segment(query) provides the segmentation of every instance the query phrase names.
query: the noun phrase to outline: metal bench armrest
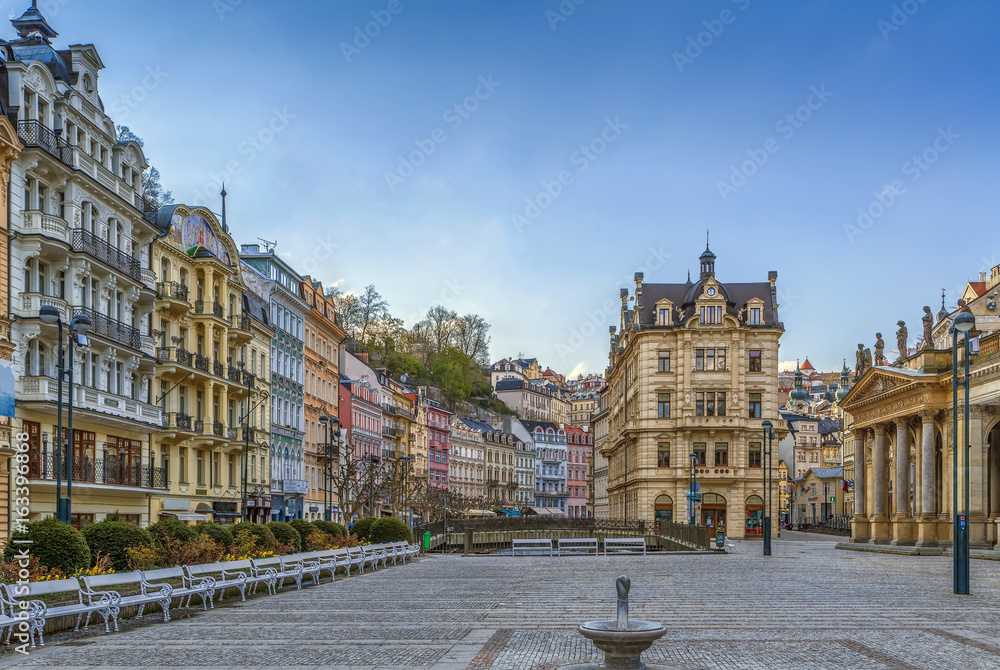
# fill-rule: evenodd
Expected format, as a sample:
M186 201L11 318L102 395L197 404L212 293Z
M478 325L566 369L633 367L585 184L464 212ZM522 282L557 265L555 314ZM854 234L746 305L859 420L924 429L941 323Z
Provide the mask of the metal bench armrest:
M245 581L248 577L247 573L242 571L228 571L224 569L221 572L222 576L225 581Z
M173 591L173 586L167 583L161 583L155 584L142 581L140 585L142 595L146 596L153 595L163 597L169 597Z
M119 606L121 601L121 596L118 592L113 590L103 591L93 591L89 590L84 592L87 597L88 605L113 606ZM94 603L94 597L97 597L98 602Z

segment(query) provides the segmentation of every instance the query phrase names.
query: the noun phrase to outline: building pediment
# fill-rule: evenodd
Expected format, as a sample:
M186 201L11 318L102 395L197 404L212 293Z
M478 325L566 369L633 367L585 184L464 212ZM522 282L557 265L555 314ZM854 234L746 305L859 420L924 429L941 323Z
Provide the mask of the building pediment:
M880 368L871 368L863 376L850 390L841 403L844 409L850 411L851 407L905 387L911 387L916 385L916 380L908 375L889 372Z

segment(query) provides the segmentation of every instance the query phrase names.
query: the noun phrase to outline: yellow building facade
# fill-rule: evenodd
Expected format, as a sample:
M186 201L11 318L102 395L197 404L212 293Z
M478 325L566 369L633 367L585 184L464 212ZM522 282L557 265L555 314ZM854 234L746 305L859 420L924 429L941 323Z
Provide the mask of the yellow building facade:
M254 498L254 517L266 521L267 478L265 473L268 449L268 393L270 333L258 300L251 300L242 279L238 251L225 225L207 208L172 205L161 209L158 221L162 234L153 244L153 266L157 275L157 297L153 319L158 365L154 388L163 414L162 429L155 435L153 447L167 473L168 487L165 494L150 499L150 520L171 516L187 521L233 522L243 515L244 454L249 459L246 465L247 493Z
M769 418L780 441L785 430L778 417L778 341L784 329L778 317L774 271L767 282L745 284L721 283L715 276L715 255L707 249L700 258L701 270L699 281L683 284L644 284L642 273L636 273L635 308L628 308L629 291L622 288L620 324L612 329L608 390L609 435L601 451L608 460L609 517L650 521L687 520L693 514L697 523L724 529L730 537L760 536L763 510L762 421ZM700 490L700 500L692 510L687 504L692 468ZM774 490L777 494L777 466L774 462Z

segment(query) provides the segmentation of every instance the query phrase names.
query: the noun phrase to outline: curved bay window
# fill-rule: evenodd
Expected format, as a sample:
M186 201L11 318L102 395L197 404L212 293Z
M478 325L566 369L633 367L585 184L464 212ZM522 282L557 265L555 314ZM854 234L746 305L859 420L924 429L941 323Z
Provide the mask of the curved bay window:
M709 527L712 534L718 529L726 530L726 501L724 497L718 494L712 493L702 493L701 509L702 525Z
M752 495L746 499L745 524L745 537L758 537L762 536L763 528L763 501L760 496Z
M654 516L656 523L667 522L671 522L673 509L672 498L666 495L659 495L654 502Z

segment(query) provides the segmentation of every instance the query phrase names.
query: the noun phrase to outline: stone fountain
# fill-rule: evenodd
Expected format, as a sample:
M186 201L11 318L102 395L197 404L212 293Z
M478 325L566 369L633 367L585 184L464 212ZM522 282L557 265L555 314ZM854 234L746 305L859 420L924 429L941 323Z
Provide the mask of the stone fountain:
M666 629L656 622L628 620L628 594L631 582L627 576L619 576L616 581L617 599L617 620L590 621L579 626L579 632L604 653L604 661L599 665L580 665L568 666L567 670L604 669L641 670L648 667L641 661L641 654L666 633Z

